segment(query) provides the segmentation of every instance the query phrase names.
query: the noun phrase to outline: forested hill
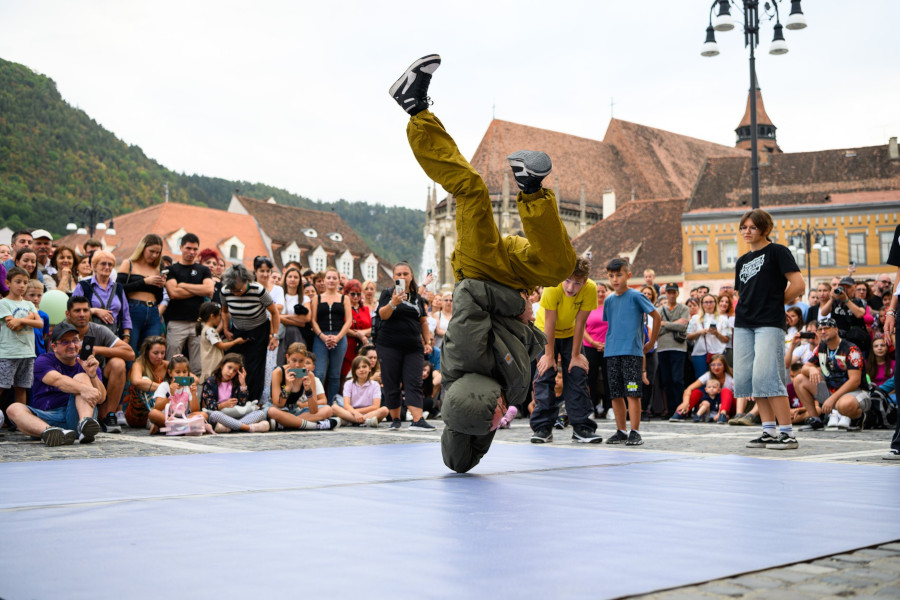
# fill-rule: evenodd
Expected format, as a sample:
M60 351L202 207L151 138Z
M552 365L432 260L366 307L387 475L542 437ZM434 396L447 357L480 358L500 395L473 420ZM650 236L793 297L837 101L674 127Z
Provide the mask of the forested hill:
M242 195L262 199L275 196L277 203L337 212L380 255L388 260L417 259L421 256L424 211L342 200L334 203L316 202L288 191L263 184L175 173L145 155L139 146L126 144L101 126L83 111L68 104L60 95L53 80L35 73L28 67L0 59L0 225L16 229L39 226L59 235L64 233L72 205L95 198L119 214L162 202L167 181L171 201L225 209L235 189Z

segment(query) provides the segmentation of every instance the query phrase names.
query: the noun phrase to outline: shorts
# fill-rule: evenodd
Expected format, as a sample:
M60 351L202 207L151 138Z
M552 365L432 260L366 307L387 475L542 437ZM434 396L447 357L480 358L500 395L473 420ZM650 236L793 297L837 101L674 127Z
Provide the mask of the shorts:
M643 391L643 356L606 356L607 372L609 376L609 388L611 398L641 398Z
M34 358L0 359L0 388L9 389L14 387L19 388L31 388L33 384L33 372Z
M777 327L763 327L753 328L735 327L733 331L734 359L734 396L738 398L744 397L767 398L787 396L787 375L784 363L784 331Z
M46 410L42 410L27 406L33 415L45 422L49 426L72 430L76 430L80 420L78 414L75 403L75 396L70 393L67 404L57 408ZM96 417L96 408L94 411L94 417Z
M868 391L862 390L855 390L847 394L855 397L863 413L868 412L871 407L871 399L869 395Z

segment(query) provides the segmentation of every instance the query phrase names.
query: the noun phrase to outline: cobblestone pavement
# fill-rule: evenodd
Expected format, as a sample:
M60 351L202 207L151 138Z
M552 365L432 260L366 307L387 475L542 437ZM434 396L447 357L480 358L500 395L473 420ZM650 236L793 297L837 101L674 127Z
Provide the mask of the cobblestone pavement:
M231 434L194 438L150 437L145 430L125 429L124 434L100 434L93 445L47 448L19 433L0 433L0 462L240 452L385 444L438 442L443 424L438 419L431 422L438 428L436 432L416 432L388 430L384 424L378 429L343 427L335 431L272 432L265 434ZM892 543L811 561L641 596L648 600L716 599L735 598L760 599L900 598L900 544L899 540ZM745 442L758 434L759 428L673 423L654 420L642 423L641 430L646 444L635 452L668 452L717 455L730 454L780 460L866 464L886 468L885 476L898 477L888 469L900 467L900 461L885 461L880 458L887 451L892 432L887 430L856 432L798 432L799 450L778 452L744 448ZM494 443L527 444L531 433L526 420L517 419L511 429L499 431ZM602 453L608 447L571 443L571 429L554 431L554 444ZM600 421L598 432L605 438L615 430L612 422Z

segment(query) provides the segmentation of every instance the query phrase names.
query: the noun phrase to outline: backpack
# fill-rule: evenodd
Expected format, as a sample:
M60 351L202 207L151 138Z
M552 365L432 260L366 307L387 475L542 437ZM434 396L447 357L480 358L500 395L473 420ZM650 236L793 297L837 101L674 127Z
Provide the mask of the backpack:
M898 409L895 398L892 400L890 396L878 388L876 388L869 392L871 404L870 408L864 415L864 426L871 429L890 429L896 427Z

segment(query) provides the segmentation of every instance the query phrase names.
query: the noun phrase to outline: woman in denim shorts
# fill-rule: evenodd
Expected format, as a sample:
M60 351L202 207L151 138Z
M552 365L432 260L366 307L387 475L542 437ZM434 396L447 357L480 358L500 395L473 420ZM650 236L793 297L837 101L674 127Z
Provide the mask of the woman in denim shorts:
M786 247L772 242L769 235L774 227L773 218L765 210L755 209L744 214L740 221L740 233L751 250L738 259L735 269L735 286L740 299L735 311L734 344L734 370L735 396L739 398L752 396L758 405L763 427L762 436L747 443L749 448L796 449L798 444L794 436L786 387L784 363L784 336L786 325L784 306L803 293L805 286L802 274L791 253Z

